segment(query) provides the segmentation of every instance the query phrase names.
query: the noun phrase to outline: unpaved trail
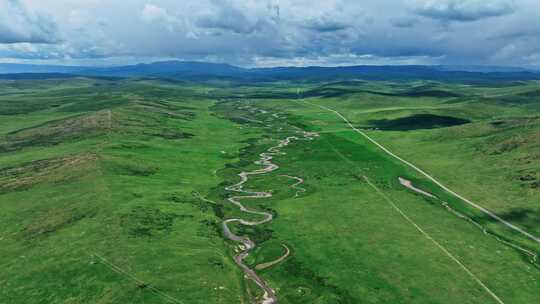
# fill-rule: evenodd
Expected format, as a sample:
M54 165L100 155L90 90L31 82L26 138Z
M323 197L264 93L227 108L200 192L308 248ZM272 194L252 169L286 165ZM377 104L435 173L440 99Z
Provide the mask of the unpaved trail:
M483 232L483 234L489 236L493 238L499 242L512 248L524 254L529 258L531 263L537 267L536 261L537 263L538 254L533 251L523 247L510 241L505 240L490 232L482 225L470 217L452 208L448 203L443 201L439 199L435 196L429 193L415 187L412 182L403 178L399 177L399 180L402 185L407 188L414 191L431 198L437 199L445 209L459 218L464 220L472 224Z
M431 198L436 198L436 196L432 194L420 189L415 187L412 183L412 182L404 178L400 177L398 179L401 185L413 191Z
M303 103L311 105L333 113L346 123L349 127L385 152L387 154L413 169L430 180L448 193L480 211L493 219L524 236L540 244L540 238L509 222L501 218L491 211L473 202L451 190L439 181L418 167L398 156L373 139L364 132L356 127L344 116L339 112L325 106L312 103L304 100Z
M285 253L280 257L273 261L262 263L255 266L255 269L258 270L262 270L273 266L281 262L285 259L290 255L290 249L284 244L282 244L283 248L285 249Z
M423 229L407 215L385 194L374 184L371 182L367 176L363 176L364 181L378 194L396 211L408 222L427 239L433 243L437 247L448 257L456 263L462 269L480 286L487 292L494 301L500 304L505 304L493 291L464 264L441 244L437 241L428 233Z
M281 175L284 177L298 181L289 187L296 189L295 197L299 197L300 193L302 193L306 192L306 189L303 188L299 186L299 185L304 183L304 179L303 179L299 177L287 175Z
M138 286L146 288L157 294L165 299L169 303L184 304L184 302L162 291L156 287L136 277L132 274L100 255L96 253L92 253L91 256L92 260L97 257L103 265L115 272L126 277L135 282Z
M224 220L223 225L223 230L225 237L233 241L240 243L240 251L234 258L235 263L241 268L247 278L253 281L264 291L263 298L259 303L266 304L270 304L279 303L275 291L252 269L247 266L243 261L256 246L255 242L247 237L234 234L227 225L236 222L248 226L254 226L264 224L272 221L273 217L272 213L261 211L252 210L244 206L240 201L244 199L255 199L268 198L272 197L272 193L265 191L252 191L244 189L244 184L249 180L249 176L265 174L279 169L278 165L272 162L273 156L286 154L280 150L289 145L292 141L304 139L310 140L319 135L315 133L302 131L302 138L294 136L290 136L280 141L278 145L271 147L265 152L259 154L260 158L253 163L264 167L253 171L244 171L238 174L240 181L232 186L225 187L225 190L241 193L246 195L229 197L228 201L238 207L240 211L250 214L258 215L263 218L258 221L249 221L238 218L233 218Z

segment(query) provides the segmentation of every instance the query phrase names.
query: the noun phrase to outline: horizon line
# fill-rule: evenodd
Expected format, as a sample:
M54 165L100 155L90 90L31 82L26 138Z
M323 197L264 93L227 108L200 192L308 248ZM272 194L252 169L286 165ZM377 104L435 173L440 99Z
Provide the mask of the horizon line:
M483 64L401 64L397 63L393 64L370 64L366 63L362 64L328 65L287 65L265 66L258 67L256 66L244 66L221 62L190 60L172 59L174 60L159 60L147 62L142 61L134 63L102 65L96 64L74 64L30 62L12 62L0 60L0 65L39 66L64 67L85 68L107 68L124 67L142 65L146 65L170 63L180 63L189 64L191 63L200 64L219 65L233 67L248 70L263 69L286 68L339 68L362 67L439 67L462 68L487 68L510 69L521 69L525 71L539 71L540 67L532 66L495 65Z

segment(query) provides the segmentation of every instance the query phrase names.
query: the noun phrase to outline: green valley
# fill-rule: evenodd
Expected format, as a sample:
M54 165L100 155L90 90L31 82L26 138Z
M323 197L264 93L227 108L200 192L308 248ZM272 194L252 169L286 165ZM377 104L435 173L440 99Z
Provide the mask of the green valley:
M412 80L288 81L180 81L157 78L75 77L45 79L0 80L0 286L0 303L246 303L276 300L283 303L537 303L540 291L540 160L540 81L479 82Z

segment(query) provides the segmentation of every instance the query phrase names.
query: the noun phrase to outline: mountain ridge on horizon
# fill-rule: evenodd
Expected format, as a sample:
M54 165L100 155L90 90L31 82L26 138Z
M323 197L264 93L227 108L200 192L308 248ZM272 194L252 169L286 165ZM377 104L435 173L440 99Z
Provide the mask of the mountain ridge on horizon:
M0 73L6 78L8 74L66 74L76 76L137 77L158 77L196 80L214 78L239 79L263 81L278 80L336 78L348 78L357 77L376 80L393 79L431 79L435 80L459 78L486 78L514 80L521 80L540 79L540 71L517 67L449 65L362 65L340 66L295 66L246 68L224 63L216 63L197 61L168 60L149 63L104 67L61 65L47 65L16 63L0 63Z
M144 66L167 65L208 65L215 66L232 67L245 70L255 70L289 68L338 68L361 67L430 67L439 68L443 70L456 70L460 71L477 70L483 70L490 71L494 70L507 71L540 71L540 68L530 68L518 66L484 65L474 64L470 65L460 64L453 65L437 64L363 64L337 65L292 65L282 65L262 67L245 67L228 63L190 60L161 60L150 62L143 62L127 64L113 65L87 65L65 64L48 64L28 63L6 62L0 62L0 67L9 66L45 67L50 68L54 67L61 68L78 68L107 69L125 67Z

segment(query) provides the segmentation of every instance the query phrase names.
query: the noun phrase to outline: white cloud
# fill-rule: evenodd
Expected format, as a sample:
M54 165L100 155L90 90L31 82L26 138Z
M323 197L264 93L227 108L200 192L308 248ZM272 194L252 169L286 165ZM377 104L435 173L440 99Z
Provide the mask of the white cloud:
M209 60L242 65L302 64L409 63L527 65L530 61L528 55L540 53L540 44L535 29L540 28L540 20L536 13L540 8L540 2L536 0L361 0L181 0L135 0L123 1L89 0L0 0L0 42L48 42L52 44L31 44L33 49L23 46L0 49L0 58L72 58L68 60L109 62L114 58L175 58L189 60ZM7 5L22 7L20 1L26 4L25 14L5 12ZM511 50L507 45L515 45L514 56L508 55Z
M22 42L41 43L53 43L59 40L57 29L55 22L47 16L35 13L27 9L25 5L18 0L4 0L0 2L0 43L18 43Z
M160 21L167 21L174 20L174 17L170 16L166 10L158 6L151 4L145 4L145 5L141 13L142 19L149 22Z

